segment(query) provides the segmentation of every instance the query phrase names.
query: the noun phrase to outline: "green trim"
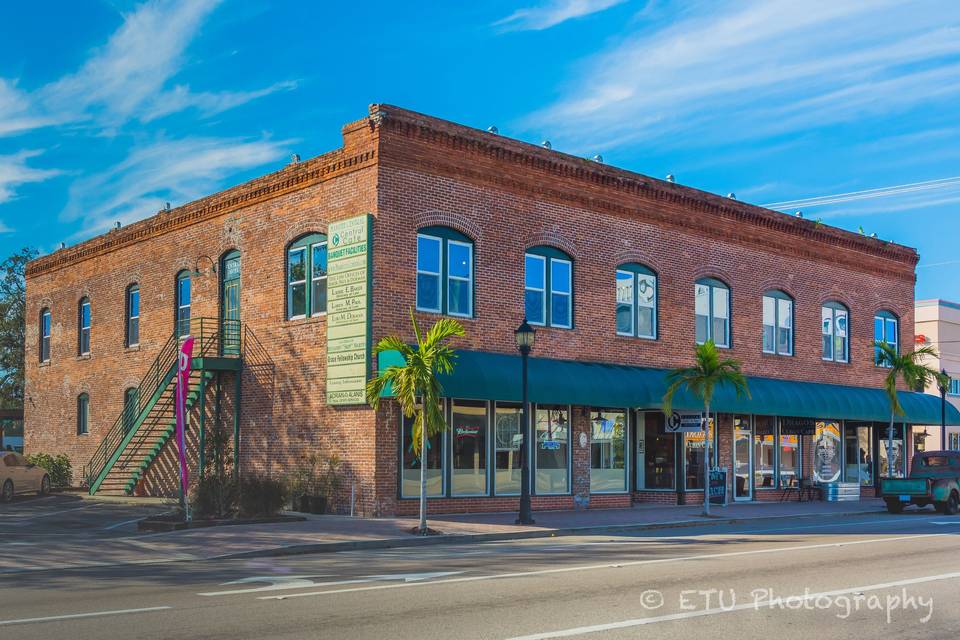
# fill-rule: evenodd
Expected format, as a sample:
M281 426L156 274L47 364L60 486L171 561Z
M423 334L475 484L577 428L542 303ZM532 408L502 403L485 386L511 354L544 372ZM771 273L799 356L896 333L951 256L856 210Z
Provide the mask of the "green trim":
M318 311L313 312L313 283L315 275L315 268L313 250L316 245L328 245L328 238L326 234L320 233L310 233L296 239L287 246L284 256L285 263L284 267L285 281L285 316L286 320L307 318L320 315L327 312L326 306ZM290 291L291 287L290 280L290 253L297 250L304 250L304 283L305 291L304 314L292 314ZM329 271L329 258L327 258L327 265L324 271L325 276Z
M192 368L196 370L215 371L237 371L241 369L242 365L241 359L236 357L205 357L193 358L192 363Z
M632 328L630 333L620 332L617 328L618 319L616 315L614 320L615 324L614 328L617 335L627 337L634 337L645 340L657 340L659 336L659 276L654 270L640 263L634 262L627 262L618 266L614 272L616 286L618 272L633 274L633 300L631 304L631 322ZM639 274L654 277L653 336L643 335L638 334L639 329L638 314L639 310L637 277ZM617 302L617 307L621 303Z
M436 313L461 318L471 318L475 317L476 291L476 260L475 243L471 238L460 232L448 227L434 225L421 228L417 232L417 262L419 262L419 238L423 236L438 240L440 245L440 253L439 258L440 268L438 293L440 306L439 310L420 307L418 292L415 291L415 306L418 311L429 313ZM449 311L449 247L451 241L463 244L470 245L470 314L454 314ZM417 285L419 281L419 270L415 268L417 272Z
M708 312L707 335L706 340L713 340L717 347L727 349L733 349L733 338L733 300L732 291L729 285L718 279L710 277L695 280L695 296L694 305L696 305L696 285L708 286ZM727 291L727 332L725 344L719 344L713 334L714 308L714 291L719 288ZM704 344L699 341L695 339L696 344ZM695 323L696 321L696 308L695 310Z
M530 322L531 325L571 330L575 328L575 266L573 258L568 254L560 249L546 245L539 245L527 249L524 253L524 304L525 306L526 278L526 255L544 257L544 323L539 323ZM552 315L552 297L553 293L552 270L552 263L555 260L569 263L570 269L570 311L569 326L555 324Z

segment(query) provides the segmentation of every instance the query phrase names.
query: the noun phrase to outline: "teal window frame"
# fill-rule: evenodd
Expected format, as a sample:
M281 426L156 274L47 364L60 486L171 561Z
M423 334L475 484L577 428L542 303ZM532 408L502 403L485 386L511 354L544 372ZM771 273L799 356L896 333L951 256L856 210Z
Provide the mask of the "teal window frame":
M619 266L616 270L616 280L618 285L622 274L630 277L632 285L629 304L625 299L621 300L620 291L617 292L617 314L615 318L616 330L617 335L634 337L652 340L658 339L659 285L657 273L644 265L637 263L626 263ZM641 277L653 279L653 286L654 290L652 307L640 304L638 297ZM640 334L639 314L642 307L652 308L652 318L651 325L653 331L649 334ZM620 308L630 306L631 327L629 331L621 331L619 327Z
M564 329L574 329L574 284L575 276L573 259L565 252L550 246L536 246L526 250L524 256L524 310L527 321L532 325ZM527 291L537 291L543 294L542 304L543 322L531 320L526 312ZM528 286L527 281L528 258L541 263L543 267L543 278L544 286L542 290L537 288ZM568 298L569 319L567 324L560 323L554 318L553 303L555 296L564 296ZM569 271L568 291L557 291L554 280L554 264L561 265L566 265Z
M821 341L822 360L844 364L848 364L850 360L849 353L849 347L851 334L850 327L850 312L847 306L839 302L829 301L822 304L821 309L821 338L830 335L830 353L828 354L825 348L825 344ZM844 320L845 326L845 335L842 342L843 348L842 358L837 356L837 335L841 316ZM829 333L824 330L828 327L826 320L828 311L830 316Z
M960 378L951 378L947 393L947 395L954 396L960 396Z
M182 270L177 274L175 282L175 331L178 338L182 338L190 335L191 306L192 302L192 284L190 271L186 270Z
M882 310L875 313L874 320L874 347L875 354L874 362L875 366L883 368L891 368L889 362L881 361L881 351L879 345L884 342L893 347L899 355L900 352L899 347L900 346L899 333L899 318L891 312L886 310ZM891 325L892 325L893 340L890 339Z
M127 287L126 291L125 312L125 347L134 347L139 345L140 325L140 287L136 282Z
M415 306L417 311L463 318L473 318L475 306L475 245L472 239L460 232L446 226L430 226L419 229L417 233L416 278ZM438 261L440 269L438 273L421 267L421 240L437 243L439 251ZM451 262L453 258L450 246L467 248L469 255L469 275L465 277L452 275ZM466 282L468 289L467 301L468 309L466 313L452 311L450 303L452 288L455 282ZM437 280L437 306L429 306L422 300L420 282L422 276Z
M315 232L297 238L287 246L285 254L285 273L286 287L285 316L287 320L296 320L323 316L327 313L328 241L326 234ZM301 254L304 266L304 275L302 280L292 281L292 263L291 259L294 254ZM294 289L301 285L304 290L304 300L303 313L294 313ZM324 263L318 265L317 253L318 249L323 257L318 261ZM323 291L322 296L318 295L318 291Z
M77 395L77 435L89 435L89 395L85 392Z
M91 313L91 306L89 298L85 296L81 298L78 304L78 355L83 356L90 355L91 343L91 326L92 322Z
M125 433L131 429L137 416L139 407L139 389L136 387L129 387L124 391L123 400L123 424Z
M727 349L732 348L732 292L730 287L722 281L715 278L700 278L695 283L695 344L702 344L711 339L717 347ZM697 287L707 287L708 314L707 312L706 336L701 341L696 334L696 317L701 314L696 313L696 299ZM714 324L719 318L716 314L716 295L718 290L724 290L727 296L725 333L723 342L717 340Z
M792 297L780 290L769 290L763 294L762 299L761 319L762 325L762 352L770 355L789 356L794 356L794 325L795 303ZM766 299L773 300L773 325L767 323L766 310ZM781 350L780 332L785 329L789 331L789 338L786 350ZM789 303L788 316L789 325L786 327L782 326L783 316L782 302ZM766 334L768 326L773 328L772 348L768 348L766 340Z
M39 358L41 363L46 363L50 362L51 356L51 337L52 317L49 308L43 308L40 313L40 333Z

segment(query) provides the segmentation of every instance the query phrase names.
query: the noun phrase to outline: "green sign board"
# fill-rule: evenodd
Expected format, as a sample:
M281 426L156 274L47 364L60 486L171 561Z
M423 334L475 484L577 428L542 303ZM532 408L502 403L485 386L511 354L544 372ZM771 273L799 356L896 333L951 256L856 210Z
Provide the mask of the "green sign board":
M370 361L370 321L371 317L370 266L371 215L364 215L331 223L328 234L327 368L326 397L328 405L349 405L365 403L365 386L367 381Z

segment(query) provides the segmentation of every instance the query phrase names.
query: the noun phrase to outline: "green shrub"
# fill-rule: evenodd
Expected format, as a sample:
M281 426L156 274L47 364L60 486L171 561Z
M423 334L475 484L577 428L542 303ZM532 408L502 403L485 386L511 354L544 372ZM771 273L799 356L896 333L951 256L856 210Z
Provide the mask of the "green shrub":
M44 453L39 453L25 456L27 462L43 468L49 476L52 487L62 488L71 486L72 480L72 466L69 459L66 455L62 454L54 456Z
M280 480L267 476L250 475L242 477L240 491L240 514L244 517L260 517L277 515L283 508L287 499L287 490L285 484Z
M236 511L239 491L237 482L231 475L221 476L212 474L201 477L193 489L190 501L194 516L199 519L223 519L233 517Z

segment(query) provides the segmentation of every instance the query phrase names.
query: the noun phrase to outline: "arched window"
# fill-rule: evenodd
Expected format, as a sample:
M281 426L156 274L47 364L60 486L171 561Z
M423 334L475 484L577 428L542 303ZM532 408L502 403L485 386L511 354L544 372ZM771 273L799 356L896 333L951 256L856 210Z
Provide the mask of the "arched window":
M879 345L885 342L899 354L899 324L897 316L890 312L883 310L876 313L874 319L875 345L875 365L883 367L891 367L890 363L884 358L880 357L882 352Z
M286 272L287 276L287 319L296 319L321 315L326 312L327 300L327 238L325 234L315 233L298 238L288 247Z
M762 301L762 326L763 336L762 349L764 353L793 356L793 311L794 303L791 297L782 291L772 290L763 294Z
M451 228L439 226L429 226L419 230L417 236L417 275L416 306L418 310L461 317L473 317L474 262L473 242L465 235Z
M540 246L528 249L525 254L525 309L526 319L530 324L563 328L572 328L572 300L573 262L569 255L553 247Z
M139 407L139 390L133 386L124 390L123 403L123 419L124 433L129 432L133 426L137 416Z
M177 274L176 280L175 301L175 329L178 337L184 337L190 335L191 305L191 275L189 271L183 270Z
M89 434L89 397L87 393L81 393L77 399L77 435Z
M89 355L90 351L91 315L91 308L89 299L86 297L82 297L79 303L78 310L78 351L79 355Z
M657 339L657 277L654 271L638 263L626 263L616 269L616 328L617 334L652 339Z
M39 352L40 362L50 362L51 319L51 312L47 307L40 311Z
M129 286L126 291L125 313L126 317L125 322L125 342L127 347L139 346L140 311L140 292L139 285L135 283Z
M822 307L821 313L822 321L822 356L823 360L845 363L849 361L849 313L847 308L839 302L825 302Z
M695 284L695 321L696 343L702 344L711 339L717 347L730 348L730 320L731 316L730 291L726 284L713 278L699 279Z

